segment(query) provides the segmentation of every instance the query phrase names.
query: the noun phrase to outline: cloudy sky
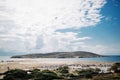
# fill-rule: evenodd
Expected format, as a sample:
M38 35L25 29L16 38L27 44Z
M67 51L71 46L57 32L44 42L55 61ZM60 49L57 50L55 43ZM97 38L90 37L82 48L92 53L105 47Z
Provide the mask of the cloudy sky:
M119 37L120 31L120 17L119 13L120 9L120 1L118 0L0 0L0 55L12 55L16 54L37 53L42 53L58 51L60 52L63 51L88 51L100 54L115 55L116 53L116 55L120 54L120 35Z

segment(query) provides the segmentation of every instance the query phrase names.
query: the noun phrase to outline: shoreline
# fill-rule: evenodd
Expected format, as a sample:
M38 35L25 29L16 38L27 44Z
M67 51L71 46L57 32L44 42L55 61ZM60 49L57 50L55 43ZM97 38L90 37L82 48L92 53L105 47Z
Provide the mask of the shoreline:
M7 68L12 69L17 69L30 70L36 68L43 70L44 69L52 69L50 70L54 69L53 70L61 66L69 66L71 68L77 68L75 69L83 68L87 68L91 67L98 68L105 68L103 67L107 68L111 67L115 62L104 62L90 61L68 61L60 60L56 60L52 59L54 60L46 59L25 59L23 60L15 60L0 62L0 73L3 73L9 69Z

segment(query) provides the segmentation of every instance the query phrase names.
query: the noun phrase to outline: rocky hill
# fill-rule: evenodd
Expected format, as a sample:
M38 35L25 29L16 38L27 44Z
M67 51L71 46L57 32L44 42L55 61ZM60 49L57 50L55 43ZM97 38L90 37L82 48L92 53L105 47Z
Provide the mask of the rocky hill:
M97 57L102 57L102 55L99 55L94 53L83 51L76 51L74 52L58 52L46 53L42 54L44 53L35 54L31 54L23 55L12 56L11 58L84 58Z

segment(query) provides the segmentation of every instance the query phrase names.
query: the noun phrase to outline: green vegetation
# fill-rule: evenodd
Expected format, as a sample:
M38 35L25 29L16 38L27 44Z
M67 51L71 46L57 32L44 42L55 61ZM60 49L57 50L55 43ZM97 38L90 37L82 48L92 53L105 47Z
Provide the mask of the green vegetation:
M5 76L4 76L3 80L30 80L28 79L33 80L47 80L60 79L55 72L49 70L45 70L41 71L39 69L35 69L31 71L26 71L18 69L14 69L16 70L11 70L4 73ZM28 74L28 72L29 72L29 73Z
M55 71L59 77L64 78L71 76L70 75L69 71L69 67L67 66L62 66L57 69Z
M119 63L115 63L110 69L110 70L114 70L114 73L99 73L101 70L98 68L95 69L91 68L87 69L77 70L73 72L70 71L68 66L62 66L57 69L53 71L49 70L42 70L42 71L38 69L36 69L28 71L23 70L19 69L10 70L6 72L2 75L4 75L4 78L1 80L120 80L120 75L119 71L120 73Z
M14 80L18 79L25 80L27 77L27 72L23 70L17 69L13 70L11 70L4 73L6 76L5 75L4 80Z
M69 69L68 66L63 66L59 67L56 71L60 73L65 74L69 73Z
M83 58L96 57L102 57L104 56L93 53L84 51L76 51L74 52L55 52L43 54L44 53L34 54L20 55L13 56L10 58L76 58L74 57Z
M77 71L79 70L76 71L79 77L84 78L91 78L96 75L99 74L100 69L96 68L98 69L94 69L90 68L88 69L84 69Z
M116 73L118 74L115 73L113 74L100 74L94 77L92 80L120 80L120 74Z
M120 63L117 63L113 64L113 66L109 69L112 70L116 73L120 73Z

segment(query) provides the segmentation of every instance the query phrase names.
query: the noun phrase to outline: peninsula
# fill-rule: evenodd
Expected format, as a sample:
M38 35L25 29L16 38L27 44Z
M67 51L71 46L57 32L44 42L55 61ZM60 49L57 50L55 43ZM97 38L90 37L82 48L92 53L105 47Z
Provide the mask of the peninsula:
M81 51L76 51L72 52L58 52L44 53L45 54L41 53L34 54L20 55L13 56L10 58L84 58L97 57L102 57L102 55L96 54L91 52Z

